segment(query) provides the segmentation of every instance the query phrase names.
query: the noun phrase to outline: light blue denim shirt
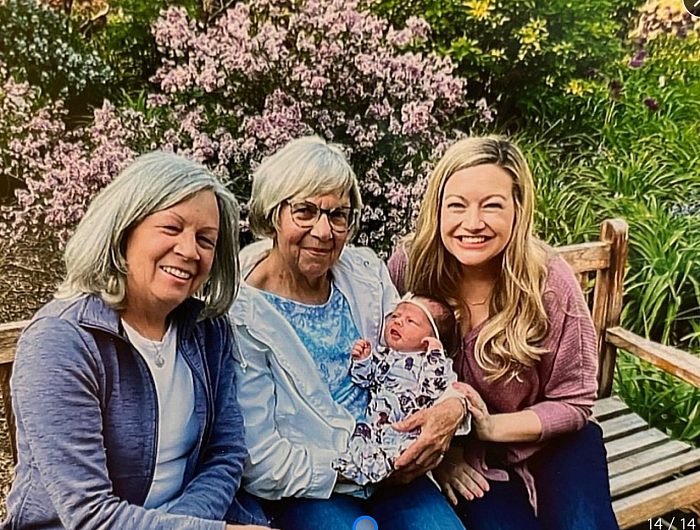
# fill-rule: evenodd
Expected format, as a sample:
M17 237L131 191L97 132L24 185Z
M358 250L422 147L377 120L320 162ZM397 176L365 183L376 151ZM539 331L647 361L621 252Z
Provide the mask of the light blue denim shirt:
M334 489L338 475L331 467L331 461L346 449L348 441L354 429L355 419L346 409L334 401L327 384L322 379L313 358L292 327L261 292L244 282L230 314L239 338L240 360L236 375L239 403L244 416L246 440L251 459L245 469L243 483L246 490L263 498L274 499L289 497L329 498ZM386 266L369 248L346 247L331 272L337 288L347 299L354 322L361 335L376 347L380 340L384 316L398 303L398 294L391 281ZM271 244L268 240L245 247L240 254L244 278L264 256Z

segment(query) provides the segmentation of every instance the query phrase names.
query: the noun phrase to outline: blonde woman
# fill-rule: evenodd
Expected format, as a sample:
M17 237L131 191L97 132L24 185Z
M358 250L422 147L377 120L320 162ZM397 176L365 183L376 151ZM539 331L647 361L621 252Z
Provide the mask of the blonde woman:
M466 446L452 447L434 474L467 528L474 530L513 528L528 530L618 529L611 506L605 452L600 427L588 422L596 394L597 355L595 331L580 288L567 264L532 235L535 184L521 151L512 143L496 136L461 140L449 149L433 171L419 216L416 232L407 248L396 252L388 265L399 290L428 292L449 300L457 314L462 336L461 350L454 363L473 416L474 437Z

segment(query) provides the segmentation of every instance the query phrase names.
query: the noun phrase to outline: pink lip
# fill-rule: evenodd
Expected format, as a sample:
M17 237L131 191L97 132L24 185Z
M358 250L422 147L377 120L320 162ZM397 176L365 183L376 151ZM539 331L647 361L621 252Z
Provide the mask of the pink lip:
M305 249L307 251L314 254L324 255L330 253L331 249L308 248L307 248Z

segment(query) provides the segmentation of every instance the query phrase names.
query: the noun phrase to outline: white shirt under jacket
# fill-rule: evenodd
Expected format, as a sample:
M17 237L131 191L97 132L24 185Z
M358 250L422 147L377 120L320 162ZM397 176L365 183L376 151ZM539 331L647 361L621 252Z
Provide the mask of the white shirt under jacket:
M242 282L239 294L231 310L231 316L239 339L240 357L236 375L238 398L245 422L245 440L251 457L244 473L243 484L246 490L260 497L273 500L288 497L327 498L333 493L338 474L331 468L331 461L346 449L356 421L351 414L333 400L327 385L320 377L314 360L286 319L267 301L260 291ZM399 298L385 265L370 249L347 246L332 270L333 280L348 302L353 320L361 335L376 348L381 336L384 316L394 308ZM264 256L271 243L267 240L252 244L243 249L240 256L243 279Z

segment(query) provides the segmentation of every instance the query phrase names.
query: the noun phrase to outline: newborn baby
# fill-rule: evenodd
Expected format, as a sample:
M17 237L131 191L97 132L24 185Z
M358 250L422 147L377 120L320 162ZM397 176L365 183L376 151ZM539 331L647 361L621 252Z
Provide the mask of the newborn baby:
M393 472L395 459L413 442L420 432L397 432L390 426L420 410L431 406L458 379L452 369L452 361L446 357L441 338L452 353L458 344L455 315L449 305L428 297L408 294L385 319L383 336L386 347L380 346L372 353L370 343L363 339L356 341L352 350L351 377L354 383L370 390L370 400L366 414L366 422L357 422L347 450L332 462L333 468L346 478L359 485L381 481Z

